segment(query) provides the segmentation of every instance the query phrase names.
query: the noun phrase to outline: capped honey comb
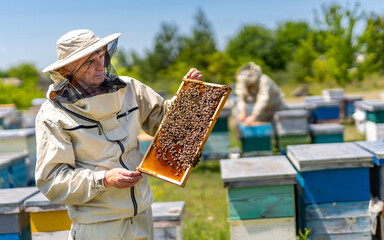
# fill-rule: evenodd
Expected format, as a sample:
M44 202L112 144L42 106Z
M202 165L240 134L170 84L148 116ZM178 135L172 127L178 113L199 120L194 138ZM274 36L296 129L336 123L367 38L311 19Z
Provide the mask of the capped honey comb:
M141 172L164 180L180 186L184 187L189 176L193 168L197 165L205 143L208 138L221 111L231 91L230 87L226 85L219 85L196 80L184 79L176 94L176 98L172 102L155 136L142 161L137 169Z

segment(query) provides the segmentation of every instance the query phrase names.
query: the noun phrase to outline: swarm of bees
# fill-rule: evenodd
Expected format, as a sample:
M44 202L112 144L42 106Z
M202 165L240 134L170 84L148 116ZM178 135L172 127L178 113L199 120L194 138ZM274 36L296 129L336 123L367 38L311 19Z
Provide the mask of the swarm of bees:
M170 106L165 116L158 134L158 142L152 146L155 150L157 159L162 159L173 168L177 170L176 177L184 170L191 166L195 167L199 161L198 151L207 132L211 121L217 107L223 95L225 95L230 88L224 85L221 87L204 85L193 82L188 82L189 87L180 90L177 96Z

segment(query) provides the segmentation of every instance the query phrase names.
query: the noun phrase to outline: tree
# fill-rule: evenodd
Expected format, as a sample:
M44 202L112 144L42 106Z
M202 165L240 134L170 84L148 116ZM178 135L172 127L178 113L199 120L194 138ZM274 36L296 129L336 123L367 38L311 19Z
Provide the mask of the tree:
M313 78L314 74L313 69L313 62L321 55L316 49L318 34L315 32L311 32L307 38L308 39L301 40L296 50L292 55L292 61L288 62L287 67L288 78L289 78L298 82L309 82L314 80Z
M14 77L18 78L23 81L22 82L23 87L35 88L36 87L39 80L39 73L35 66L32 64L24 63L13 67L9 68L5 74L9 77Z
M366 27L359 40L362 45L364 50L363 52L365 56L365 60L361 64L362 75L366 75L377 72L378 73L383 73L384 69L384 16L380 16L373 14L367 19Z
M298 22L288 21L278 25L278 27L276 31L277 51L278 58L275 64L277 69L281 69L285 68L286 64L292 60L293 56L301 42L307 39L310 32L310 26L305 22Z
M197 13L195 17L195 25L192 31L192 36L184 36L180 38L180 54L176 61L182 61L187 63L187 65L196 67L200 69L204 69L208 68L209 58L208 56L217 52L216 43L212 27L204 13L201 9L198 9Z
M140 58L136 53L132 53L133 65L137 66L136 72L141 81L147 83L151 83L158 82L162 77L160 72L162 71L174 63L177 56L178 56L179 42L178 29L174 24L161 23L161 31L156 35L155 40L155 44L153 50L147 51L144 58Z
M228 55L238 63L239 67L248 62L252 61L259 65L263 68L263 72L268 72L269 66L273 67L273 54L274 40L271 31L261 26L257 25L245 25L241 29L236 36L229 40L225 51Z
M33 64L24 63L10 68L5 72L4 77L14 77L19 78L22 82L22 86L19 87L0 84L0 103L5 104L14 103L20 109L25 109L31 106L31 101L35 98L39 98L44 97L44 93L38 89L37 85L39 80L39 72Z
M343 86L353 80L349 74L349 70L354 67L355 59L355 55L358 50L358 47L355 42L353 32L357 21L359 21L363 16L363 12L360 11L358 3L351 9L347 8L343 9L340 5L332 4L328 6L324 5L322 9L324 16L324 24L326 28L325 34L324 45L326 50L325 53L325 62L326 70L339 85ZM323 79L317 79L321 81Z

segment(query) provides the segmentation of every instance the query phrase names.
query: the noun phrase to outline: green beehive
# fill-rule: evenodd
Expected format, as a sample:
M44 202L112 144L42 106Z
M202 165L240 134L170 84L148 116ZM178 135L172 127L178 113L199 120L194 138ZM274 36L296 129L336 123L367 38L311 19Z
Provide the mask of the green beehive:
M269 239L282 239L281 236L285 239L295 239L296 232L295 223L295 206L294 185L296 182L296 171L285 156L271 156L247 158L243 158L232 160L225 159L220 161L222 179L227 192L229 215L232 239L263 239L269 234Z

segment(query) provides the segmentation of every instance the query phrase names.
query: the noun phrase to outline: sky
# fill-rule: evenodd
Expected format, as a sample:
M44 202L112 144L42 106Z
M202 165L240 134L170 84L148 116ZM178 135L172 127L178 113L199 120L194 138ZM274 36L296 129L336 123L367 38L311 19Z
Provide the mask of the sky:
M290 0L270 0L266 1L256 0L197 0L191 1L161 0L75 0L56 1L52 0L0 0L0 70L5 70L10 67L25 62L34 64L38 69L42 69L57 60L56 49L56 41L66 32L77 29L91 29L99 38L118 32L122 33L119 42L119 48L126 52L134 51L142 55L153 46L155 36L160 32L161 23L175 24L181 34L190 34L195 22L194 18L198 9L202 9L212 27L219 50L223 49L229 40L237 34L243 25L250 24L259 24L273 30L278 24L289 20L296 21L305 21L311 24L314 22L315 12L321 13L321 5L335 2L343 6L349 3L352 7L355 0ZM362 10L384 15L384 0L361 0L359 2Z

